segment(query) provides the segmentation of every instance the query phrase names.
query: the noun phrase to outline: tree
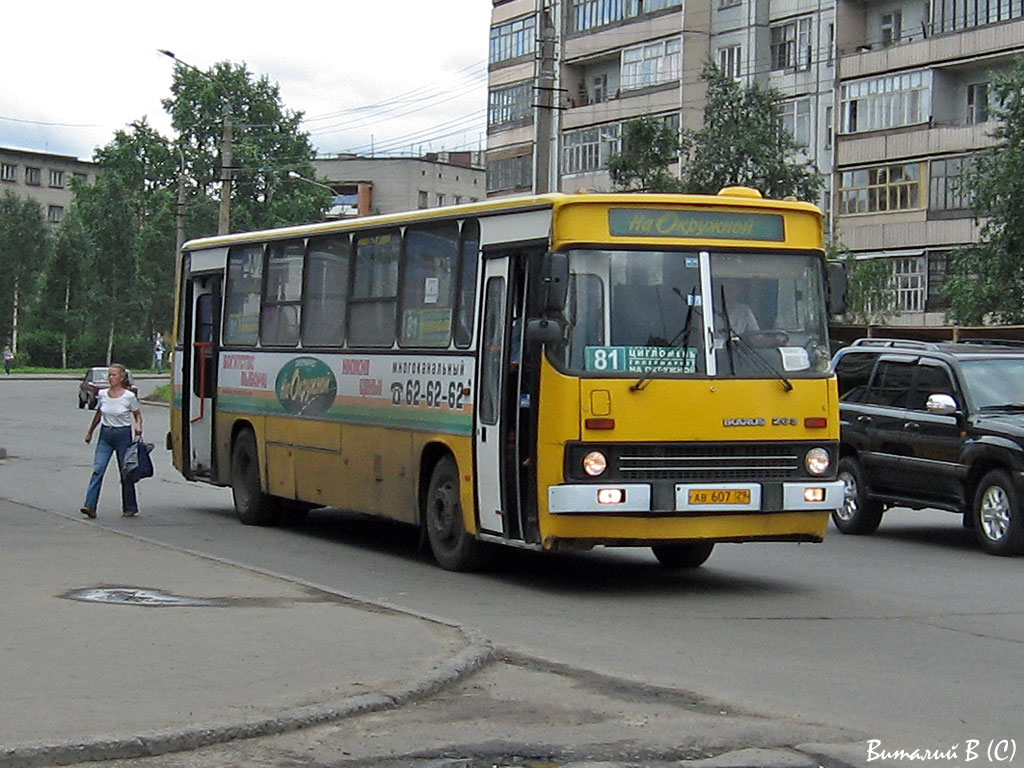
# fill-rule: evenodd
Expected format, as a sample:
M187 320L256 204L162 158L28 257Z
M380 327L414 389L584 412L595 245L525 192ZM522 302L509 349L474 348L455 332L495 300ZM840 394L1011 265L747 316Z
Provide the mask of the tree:
M621 190L655 192L681 192L680 181L667 169L670 164L677 161L683 148L683 142L680 133L665 121L645 116L625 123L622 136L622 152L612 154L608 161L608 167L614 186Z
M806 200L817 200L823 187L822 178L812 163L796 158L799 148L780 122L779 112L783 97L777 90L755 83L744 87L722 72L715 64L705 64L701 77L708 85L704 116L704 127L689 136L690 152L683 169L682 186L688 192L715 194L724 186L743 185L759 189L766 197L779 198L791 196Z
M944 289L951 303L946 315L954 322L971 325L987 321L1015 324L1024 322L1024 220L1020 212L1024 209L1024 57L1018 57L1009 71L992 75L993 116L1000 122L991 134L997 141L996 145L978 153L972 170L965 174L966 189L971 197L974 214L982 223L979 242L954 250L949 265L949 275Z
M31 294L35 277L44 265L48 251L48 233L41 204L29 198L21 199L8 190L0 198L0 284L0 336L5 344L9 339L13 349L17 352L19 324L26 298Z
M894 313L895 301L892 263L885 259L872 259L856 260L854 254L834 237L826 245L826 257L829 261L840 260L845 264L847 273L847 309L845 315L847 321L852 323L873 324L884 324Z
M322 188L287 178L289 170L311 179L315 176L311 161L316 154L307 134L298 130L303 115L283 108L278 87L265 76L256 78L242 65L220 62L206 72L178 63L175 69L170 98L162 102L180 136L177 142L190 190L189 227L191 234L214 234L222 171L221 167L225 119L229 119L232 127L231 154L231 231L245 231L321 220L330 202L330 194Z

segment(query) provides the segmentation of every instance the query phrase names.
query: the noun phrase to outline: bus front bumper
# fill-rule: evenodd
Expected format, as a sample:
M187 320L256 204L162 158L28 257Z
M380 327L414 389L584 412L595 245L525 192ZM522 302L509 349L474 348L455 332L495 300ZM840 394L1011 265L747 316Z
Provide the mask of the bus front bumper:
M773 484L739 483L674 484L671 504L654 504L655 495L665 497L664 493L656 494L652 485L643 483L573 484L548 487L548 510L551 514L656 515L700 515L728 513L827 511L842 507L844 484L839 480L825 481L806 480Z

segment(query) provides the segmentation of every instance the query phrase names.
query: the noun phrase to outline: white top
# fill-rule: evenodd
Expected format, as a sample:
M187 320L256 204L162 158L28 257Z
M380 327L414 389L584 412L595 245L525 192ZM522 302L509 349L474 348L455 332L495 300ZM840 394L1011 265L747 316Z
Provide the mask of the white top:
M125 389L120 397L110 397L108 389L102 389L97 393L98 403L97 408L101 415L100 425L110 427L131 427L133 422L132 413L140 411L140 406L136 396L132 391Z

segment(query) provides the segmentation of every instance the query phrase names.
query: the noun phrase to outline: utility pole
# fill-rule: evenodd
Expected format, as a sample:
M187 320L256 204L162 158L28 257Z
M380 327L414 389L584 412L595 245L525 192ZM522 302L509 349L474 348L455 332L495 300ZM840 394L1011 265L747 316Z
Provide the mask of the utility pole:
M228 234L230 230L230 208L231 200L233 125L229 102L225 98L224 111L222 123L221 174L221 193L218 223L218 234Z
M557 74L558 24L554 16L553 4L548 0L538 0L538 50L535 73L535 104L534 192L538 194L552 191L553 169L557 168L557 154L558 134L556 120L562 105L555 103L555 96L560 90L557 86L558 78Z
M179 64L195 72L213 83L220 93L223 105L220 179L221 183L219 215L218 220L218 234L227 234L230 230L230 211L233 153L233 123L230 100L218 81L209 74L182 60L169 50L159 49L159 53L170 58ZM184 162L179 177L179 209L184 216L184 193L183 182L180 177L184 170ZM179 247L183 241L183 219L179 219L179 226L181 227Z

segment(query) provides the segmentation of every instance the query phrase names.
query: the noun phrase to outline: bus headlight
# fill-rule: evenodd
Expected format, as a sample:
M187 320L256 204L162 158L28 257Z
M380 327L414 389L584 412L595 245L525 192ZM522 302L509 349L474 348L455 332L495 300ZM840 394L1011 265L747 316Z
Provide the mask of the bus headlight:
M607 458L601 451L591 451L585 455L582 461L582 465L585 472L588 476L596 477L604 473L607 468Z
M805 466L810 475L819 476L823 475L828 471L831 462L828 451L820 447L809 449L805 457Z

